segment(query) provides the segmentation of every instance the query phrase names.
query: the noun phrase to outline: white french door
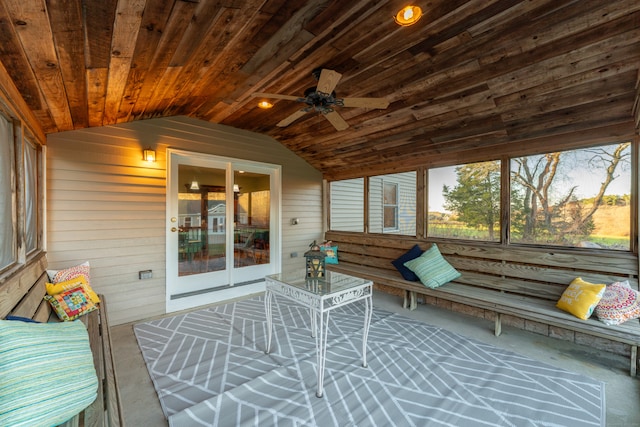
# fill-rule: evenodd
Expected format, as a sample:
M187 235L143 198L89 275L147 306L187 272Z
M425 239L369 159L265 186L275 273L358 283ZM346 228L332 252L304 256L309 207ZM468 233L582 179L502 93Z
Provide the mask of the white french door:
M264 276L280 270L280 166L171 149L167 151L167 220L166 243L167 252L166 273L166 305L167 313L250 294L264 289Z

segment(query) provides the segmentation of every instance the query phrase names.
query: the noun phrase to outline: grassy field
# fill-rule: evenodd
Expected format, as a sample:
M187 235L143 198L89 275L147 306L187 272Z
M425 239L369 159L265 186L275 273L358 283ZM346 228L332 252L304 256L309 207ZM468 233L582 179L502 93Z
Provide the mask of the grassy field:
M594 215L593 219L595 227L593 232L586 241L597 244L604 248L623 250L629 250L630 210L628 207L611 206L601 206ZM485 241L489 239L487 230L479 230L467 227L462 223L454 221L434 221L433 218L442 218L443 214L430 212L431 221L429 224L429 235L437 237L467 239L472 240L481 240ZM495 240L499 240L499 231L495 230Z

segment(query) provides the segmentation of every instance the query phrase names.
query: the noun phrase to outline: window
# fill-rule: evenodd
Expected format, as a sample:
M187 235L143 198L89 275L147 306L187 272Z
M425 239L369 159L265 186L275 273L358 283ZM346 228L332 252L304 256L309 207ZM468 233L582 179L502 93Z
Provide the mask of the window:
M426 187L426 238L470 240L508 244L631 251L633 247L632 233L637 214L632 202L633 159L631 141L534 155L495 160L428 169ZM417 186L417 171L368 177L368 221L367 232L417 236L416 224L417 200L422 200L421 190ZM362 195L364 178L331 182L331 229L362 232Z
M14 121L4 114L0 114L0 271L6 271L18 264L24 264L30 254L43 247L42 236L43 225L41 201L43 196L41 179L43 163L42 158L42 149L39 144L33 143L24 138L22 132L14 133Z
M335 181L330 183L330 228L335 231L345 231L364 232L364 178L354 179Z
M430 169L428 176L428 236L433 237L495 241L500 241L500 161L490 161L485 162Z
M383 231L387 232L396 231L398 230L398 183L393 183L383 182Z
M601 248L617 250L630 250L631 200L631 143L616 144L511 159L510 239L515 243L552 245L574 247Z
M17 261L17 245L15 229L16 219L16 195L15 180L16 172L14 166L14 143L12 123L0 114L0 271L11 265Z
M39 164L39 152L38 147L26 140L24 142L24 168L25 184L24 188L25 194L25 241L26 253L29 254L39 248L38 230L39 216L40 209L39 208L38 173L40 169Z
M384 233L416 236L416 171L369 177L369 233Z

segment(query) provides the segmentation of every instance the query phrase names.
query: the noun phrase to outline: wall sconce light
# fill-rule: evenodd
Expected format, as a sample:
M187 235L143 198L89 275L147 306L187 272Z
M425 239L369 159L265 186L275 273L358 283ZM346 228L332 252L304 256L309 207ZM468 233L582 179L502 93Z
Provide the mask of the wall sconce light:
M394 17L395 22L399 25L404 26L409 26L414 24L420 19L422 15L422 11L420 7L411 5L408 5L400 10Z
M198 183L197 180L194 179L191 183L190 188L190 190L199 190L200 188Z
M156 154L155 150L154 150L149 147L143 150L143 160L147 161L148 162L155 162L156 160Z
M239 193L240 191L239 185L234 183L233 188L234 193Z

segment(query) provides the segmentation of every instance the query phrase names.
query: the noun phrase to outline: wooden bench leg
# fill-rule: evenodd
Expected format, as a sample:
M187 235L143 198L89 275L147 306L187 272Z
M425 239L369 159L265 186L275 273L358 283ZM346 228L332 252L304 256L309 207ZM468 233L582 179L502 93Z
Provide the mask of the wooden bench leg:
M632 346L631 347L631 353L630 357L631 359L630 376L635 377L637 372L638 352L638 346L634 345Z
M495 325L494 330L495 336L500 336L501 332L501 313L496 313L495 316Z
M416 292L412 291L406 291L405 289L404 294L403 308L407 309L414 310L417 308L417 296Z

